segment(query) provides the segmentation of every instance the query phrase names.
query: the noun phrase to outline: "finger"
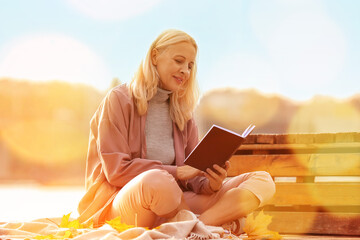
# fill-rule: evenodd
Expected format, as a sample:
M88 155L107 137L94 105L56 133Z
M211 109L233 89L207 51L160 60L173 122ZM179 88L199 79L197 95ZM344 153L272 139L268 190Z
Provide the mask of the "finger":
M211 182L217 181L215 180L217 179L213 179L215 178L210 175L211 174L206 173L204 174L207 179Z
M202 175L203 171L200 170L191 166L187 165L184 165L187 167L187 171L190 172L195 176L197 176Z
M225 165L222 167L217 164L215 164L214 163L213 168L218 168L225 169L226 164L225 162Z
M195 176L205 176L205 172L201 171L200 172L200 173Z
M223 181L227 176L227 170L217 165L214 165L214 170L215 168L218 173L217 174L218 177L215 179L219 182L223 182Z
M203 172L199 170L191 170L193 171L189 171L189 172L192 177L201 176L203 175Z
M207 168L206 173L210 178L216 181L219 181L220 179L219 175L212 170L213 169Z
M206 173L213 177L216 177L217 176L216 172L211 169L212 168L207 168L206 171Z
M224 179L224 178L219 176L222 176L215 173L215 172L208 168L206 173L205 174L205 175L209 181L213 183L214 184L218 185L222 185L222 183Z
M218 175L223 176L225 176L227 171L226 170L226 169L220 167L219 165L215 164L214 163L213 167L217 172L218 170Z
M204 171L204 176L210 180L210 179L214 179L213 178L209 173L205 172Z
M225 165L225 169L226 171L230 168L231 164L230 161L226 161Z

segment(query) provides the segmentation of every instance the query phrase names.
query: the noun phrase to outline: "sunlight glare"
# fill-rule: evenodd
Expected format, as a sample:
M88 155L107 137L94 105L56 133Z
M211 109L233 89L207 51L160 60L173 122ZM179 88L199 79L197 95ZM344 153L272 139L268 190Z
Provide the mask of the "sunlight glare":
M297 133L301 132L306 133L317 133L322 132L326 133L337 132L355 132L359 131L360 127L360 111L356 109L356 107L344 101L343 102L339 101L337 102L332 99L324 97L317 97L308 102L298 109L294 115L289 125L288 129L288 133Z
M71 217L76 217L77 213L77 205L84 193L84 189L82 186L44 187L40 185L23 183L22 185L0 185L0 195L3 196L0 208L1 217L0 221L21 222L26 221L30 221L41 218L61 218L62 216L71 212Z
M141 14L147 11L162 1L163 0L134 0L130 1L124 0L104 0L100 1L94 0L66 0L70 5L82 13L95 19L102 20L122 20L130 18Z
M26 79L36 81L42 81L57 80L75 83L89 84L101 90L107 89L110 85L112 78L111 74L101 57L99 56L83 43L68 36L56 34L48 34L44 35L34 35L21 38L9 43L4 52L3 58L0 58L0 77L7 77L17 79Z
M250 12L250 21L252 29L257 39L263 46L268 55L267 61L270 63L275 76L280 77L276 80L281 83L280 92L289 97L296 98L302 96L302 100L307 99L315 94L332 94L328 91L334 91L330 86L335 85L344 67L348 46L347 38L340 26L327 14L324 4L319 1L298 1L270 0L260 3L255 1L251 3Z
M6 145L8 145L11 150L24 161L43 164L49 166L63 165L71 161L75 161L79 159L85 159L87 146L87 135L82 133L78 126L70 124L65 121L56 120L52 121L48 120L30 120L13 124L6 129L3 130L3 139Z

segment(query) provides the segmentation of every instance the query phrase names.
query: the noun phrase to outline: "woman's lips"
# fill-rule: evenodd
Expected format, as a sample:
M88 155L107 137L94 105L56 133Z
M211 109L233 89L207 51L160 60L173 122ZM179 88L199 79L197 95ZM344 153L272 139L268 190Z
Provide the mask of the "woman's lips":
M174 76L174 77L178 84L182 84L183 80L182 78Z

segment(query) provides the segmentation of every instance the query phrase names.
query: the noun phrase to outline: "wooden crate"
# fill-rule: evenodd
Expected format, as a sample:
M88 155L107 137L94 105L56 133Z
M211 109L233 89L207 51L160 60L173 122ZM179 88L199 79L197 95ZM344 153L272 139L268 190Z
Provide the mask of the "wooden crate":
M245 144L241 146L230 160L231 164L228 174L232 176L247 172L261 170L269 172L275 180L277 190L275 196L269 204L263 207L265 213L274 217L269 228L284 234L313 234L346 235L360 236L360 133L330 133L328 134L282 134L252 135L247 138Z

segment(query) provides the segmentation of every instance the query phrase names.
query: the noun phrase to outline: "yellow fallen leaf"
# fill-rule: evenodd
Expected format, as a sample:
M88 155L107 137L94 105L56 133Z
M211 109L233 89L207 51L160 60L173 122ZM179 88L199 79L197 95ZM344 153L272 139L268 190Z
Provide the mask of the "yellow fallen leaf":
M64 239L69 238L73 237L72 236L72 232L70 231L66 231L63 237Z
M72 221L69 221L69 220L71 213L68 214L63 216L62 219L60 226L62 228L73 228L77 229L84 228L82 224L79 223L79 220L76 219Z
M60 225L60 227L64 227L68 224L71 213L70 213L66 215L63 215Z
M67 214L62 217L60 225L57 227L62 228L68 228L68 230L62 231L59 228L59 232L54 235L53 234L47 235L39 235L34 238L36 239L64 239L71 238L80 234L81 234L77 229L89 228L93 228L93 223L91 220L89 223L85 224L80 224L79 220L75 219L76 220L69 221L71 213Z
M106 223L107 223L113 228L119 232L122 232L128 229L136 227L133 225L128 225L124 223L121 222L121 217L119 216L109 221L106 221Z
M93 222L92 220L84 224L80 224L79 220L77 219L70 221L69 220L71 213L68 214L63 216L59 227L64 228L71 228L78 229L89 228L93 228Z
M279 234L278 232L272 231L268 229L268 226L271 222L272 216L264 214L262 210L256 215L258 216L254 217L253 213L249 214L246 219L245 225L243 229L246 234L247 234L249 240L250 239L254 239L273 240L277 240L282 238Z
M59 234L53 235L54 234L46 235L39 235L33 238L38 239L67 239L72 237L72 232L70 231L65 231L64 235Z

